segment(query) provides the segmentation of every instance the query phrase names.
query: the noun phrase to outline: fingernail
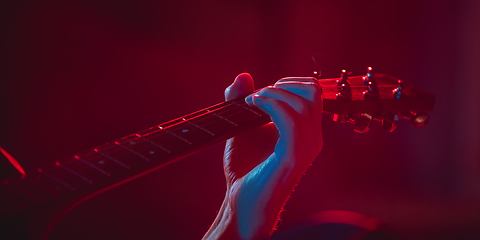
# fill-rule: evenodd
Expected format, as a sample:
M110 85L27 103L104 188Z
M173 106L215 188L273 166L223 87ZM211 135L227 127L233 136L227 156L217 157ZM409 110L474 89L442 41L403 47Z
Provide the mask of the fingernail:
M256 102L262 102L262 101L261 97L257 94L256 93L253 97L253 100Z
M253 95L251 94L249 95L245 98L245 102L250 105L252 104L253 99Z

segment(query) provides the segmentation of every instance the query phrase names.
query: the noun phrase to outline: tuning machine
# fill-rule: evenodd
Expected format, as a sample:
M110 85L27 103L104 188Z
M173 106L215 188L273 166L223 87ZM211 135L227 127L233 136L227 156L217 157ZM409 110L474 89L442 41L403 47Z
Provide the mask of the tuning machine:
M336 97L337 100L348 101L352 99L352 92L351 88L350 83L348 80L349 76L351 73L352 72L348 72L344 69L342 69L342 72L339 80L336 81L338 90L338 94L337 92Z
M374 76L372 67L368 67L368 70L366 75L363 79L365 87L365 91L364 89L363 94L365 100L375 100L379 98L379 91L377 83Z
M378 115L374 117L374 119L380 121L382 125L382 129L387 130L385 131L391 132L395 130L398 124L399 119L406 119L409 121L410 125L417 127L422 127L426 125L429 121L429 115L423 112L417 113L410 111L408 112L404 112L397 114L396 114L392 112L386 112L383 114L379 116Z
M392 90L392 94L394 99L402 99L406 97L405 93L404 92L403 86L403 82L402 80L398 80L398 84L396 88Z
M399 119L397 114L390 112L385 112L379 119L382 125L382 129L389 132L393 132L396 128L398 124L398 119Z
M416 113L411 111L407 112L404 112L398 115L400 116L398 117L409 120L410 125L417 127L422 127L429 123L429 117L427 113L423 112Z
M333 121L343 123L353 123L354 125L354 131L358 133L365 133L370 130L372 122L373 122L373 117L370 115L365 113L357 116L351 115L333 114Z

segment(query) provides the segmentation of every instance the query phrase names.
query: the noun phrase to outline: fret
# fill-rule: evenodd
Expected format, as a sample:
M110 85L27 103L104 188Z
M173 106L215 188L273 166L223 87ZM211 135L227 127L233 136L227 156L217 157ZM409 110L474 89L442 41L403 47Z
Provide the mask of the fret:
M25 178L25 182L29 182L28 183L36 186L40 189L41 189L50 194L49 196L51 200L51 196L55 197L53 198L55 199L59 197L59 194L53 190L47 187L47 186L36 181L33 177L33 175L37 173L31 173L30 172L29 177L28 177ZM30 176L31 174L32 176ZM38 180L38 177L37 178Z
M87 187L94 183L92 180L71 169L66 166L64 166L59 162L55 162L54 164L50 164L43 167L41 173L57 181L62 183L73 191Z
M148 160L149 159L146 160L142 157L114 143L107 143L109 144L102 145L95 148L94 151L104 155L106 157L112 158L119 162L123 163L125 165L130 167L128 168L134 168L140 165L145 164Z
M48 190L56 196L54 197L59 197L67 194L73 191L66 187L62 184L42 174L37 170L38 171L31 172L27 175L25 179L30 181Z
M119 140L114 143L136 154L144 159L148 161L154 160L159 160L169 155L170 150L164 147L159 145L159 143L153 142L143 137L139 137L135 135L130 136L126 137Z
M90 184L93 184L93 181L87 177L82 175L79 173L65 166L61 165L61 163L60 162L56 162L55 165L64 170L65 171L66 171L86 182Z
M218 135L235 128L234 124L228 121L227 121L219 116L212 113L208 113L199 117L189 120L189 123L199 126L202 128L215 135Z
M109 177L111 177L111 174L98 167L94 164L90 163L90 162L85 160L81 158L77 155L75 155L74 158L88 166L89 166L93 169L94 169L103 174Z
M170 132L170 128L166 128L161 130L165 131L164 132L168 133L173 136L177 138L190 145L192 145L192 142L175 133L171 131ZM137 134L138 137L140 137L142 136ZM187 128L186 130L185 128L186 132L188 132Z
M184 139L179 138L178 136L174 136L173 134L166 131L162 129L157 130L159 131L154 132L144 135L141 136L141 138L163 149L168 151L170 153L176 152L187 148L192 144L190 142L190 144Z
M190 145L199 143L211 138L212 134L207 131L209 130L203 130L199 127L196 126L188 121L186 121L170 127L164 130L175 136L181 138L182 140L189 141L187 142L191 144Z
M191 122L192 121L187 121L187 123L192 125L201 130L207 133L212 136L215 136L215 134L211 132L206 129L202 128L201 126L197 125L196 124Z
M209 112L218 110L219 109L227 107L231 105L233 101L229 101L225 102L219 103L218 104L211 106L205 109L206 110Z
M76 189L76 188L59 178L48 173L43 170L44 169L39 168L37 171L41 174L63 185L67 188L71 190L71 191L75 191Z
M251 111L247 108L237 104L233 105L235 106L231 106L224 108L219 109L214 112L214 114L218 115L227 120L235 124L236 125L240 125L248 123L261 117L258 113Z
M159 126L159 127L164 128L174 125L183 121L183 119L181 118L176 118L176 119L163 123L160 125ZM145 134L147 134L142 132L140 133L141 135Z
M109 177L112 177L112 175L116 175L125 172L125 168L124 168L107 158L106 158L99 154L93 151L85 151L87 152L83 152L78 155L74 156L74 158L84 163L98 171Z
M163 128L158 125L138 132L135 134L133 134L126 137L129 137L137 134L144 135L154 132L158 131L159 128ZM183 121L182 118L180 118L170 121L168 125L173 125ZM126 138L125 136L124 138Z
M93 149L93 153L94 152L105 158L106 158L128 170L130 169L130 166L127 165L120 161L116 160L116 159L109 156L100 152L96 149Z
M236 127L239 125L222 116L215 113L216 112L211 112L211 114L219 118L220 118L225 121L235 126Z
M248 106L245 102L235 102L235 104L255 114L261 117L266 115L266 114L256 107L252 107Z
M203 110L198 111L187 115L182 117L183 120L188 120L205 114L209 112L208 111L207 109L203 109Z
M72 173L73 174L77 176L82 176L79 178L85 178L86 182L92 182L92 184L103 181L109 178L109 176L105 174L93 167L87 163L82 159L80 160L76 158L74 156L72 157L66 158L61 160L54 164L62 166L63 169L67 169L71 171Z

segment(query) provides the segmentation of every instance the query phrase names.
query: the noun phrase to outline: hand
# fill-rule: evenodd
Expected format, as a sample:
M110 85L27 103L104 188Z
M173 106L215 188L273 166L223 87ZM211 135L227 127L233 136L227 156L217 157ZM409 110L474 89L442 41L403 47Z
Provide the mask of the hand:
M265 88L252 95L254 89L253 80L250 75L245 73L238 75L233 84L226 89L225 93L226 101L250 94L245 99L247 104L257 107L269 115L273 122L251 132L229 139L225 148L224 167L227 184L227 191L224 202L214 223L205 237L207 239L263 239L268 237L275 225L280 211L297 182L311 164L322 148L322 136L321 123L322 107L321 88L314 78L285 78L280 80L272 87Z

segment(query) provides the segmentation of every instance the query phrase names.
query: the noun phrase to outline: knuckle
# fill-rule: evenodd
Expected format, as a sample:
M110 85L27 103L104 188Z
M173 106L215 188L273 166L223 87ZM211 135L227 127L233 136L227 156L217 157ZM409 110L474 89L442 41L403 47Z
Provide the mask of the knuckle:
M258 90L257 94L263 96L268 95L268 93L271 93L273 89L274 89L276 88L272 86L268 86L264 88L262 88L259 92Z

